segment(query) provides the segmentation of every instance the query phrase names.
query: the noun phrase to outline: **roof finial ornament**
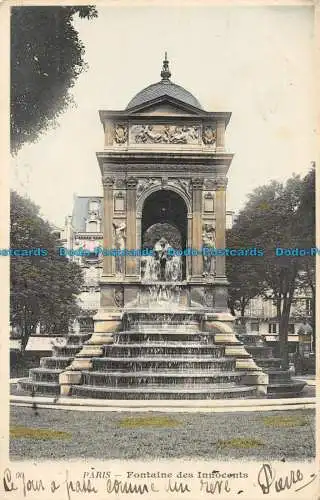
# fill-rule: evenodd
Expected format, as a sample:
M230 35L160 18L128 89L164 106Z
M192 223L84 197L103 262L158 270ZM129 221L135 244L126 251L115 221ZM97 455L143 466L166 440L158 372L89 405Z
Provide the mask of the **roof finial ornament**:
M167 58L167 52L165 52L165 58L163 62L163 65L161 73L161 77L163 82L168 81L170 81L171 73L169 69L169 62Z

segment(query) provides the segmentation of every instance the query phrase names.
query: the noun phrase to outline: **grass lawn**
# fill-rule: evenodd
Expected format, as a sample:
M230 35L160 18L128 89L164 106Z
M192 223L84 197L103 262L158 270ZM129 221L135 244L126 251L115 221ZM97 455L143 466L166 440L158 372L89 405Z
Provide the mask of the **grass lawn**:
M11 459L63 459L83 457L101 459L136 459L145 460L165 458L194 458L226 460L231 459L263 459L276 460L280 459L301 460L313 459L315 455L315 410L302 410L262 412L216 413L177 413L173 414L157 412L140 413L120 412L90 412L38 409L37 415L32 408L11 406L11 428L10 453Z

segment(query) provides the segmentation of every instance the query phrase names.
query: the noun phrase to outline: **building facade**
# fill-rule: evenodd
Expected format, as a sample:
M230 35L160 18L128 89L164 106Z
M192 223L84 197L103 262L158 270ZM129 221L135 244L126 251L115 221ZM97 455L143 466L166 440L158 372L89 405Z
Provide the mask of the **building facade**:
M74 199L72 215L65 218L65 223L64 227L55 231L65 249L65 255L81 267L84 275L84 285L78 300L79 305L83 310L89 314L94 315L100 304L100 280L102 273L102 256L97 254L94 250L103 245L103 198L98 196L81 196L75 195ZM84 253L88 253L88 255L80 255Z

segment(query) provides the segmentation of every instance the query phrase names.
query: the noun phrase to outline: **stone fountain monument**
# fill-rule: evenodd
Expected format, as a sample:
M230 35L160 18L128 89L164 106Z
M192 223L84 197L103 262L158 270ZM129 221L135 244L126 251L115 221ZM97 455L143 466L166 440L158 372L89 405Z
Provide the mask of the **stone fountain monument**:
M101 281L101 307L94 319L94 331L92 335L74 333L64 346L55 346L55 356L59 361L56 365L51 357L42 360L41 367L32 371L30 380L23 383L39 391L43 390L42 382L46 381L46 391L66 395L112 399L205 399L251 397L266 392L268 377L256 364L234 333L233 318L228 311L224 252L212 257L212 248L225 249L227 173L233 156L225 150L225 133L231 114L227 112L210 112L203 110L198 100L184 88L173 83L166 55L161 73L161 80L137 93L124 111L99 111L105 139L103 151L97 153L104 193L104 238L103 275Z

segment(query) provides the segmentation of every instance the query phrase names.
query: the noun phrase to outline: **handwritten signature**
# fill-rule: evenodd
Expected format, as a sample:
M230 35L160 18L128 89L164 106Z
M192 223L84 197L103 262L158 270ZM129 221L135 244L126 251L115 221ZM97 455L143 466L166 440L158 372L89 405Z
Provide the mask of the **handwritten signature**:
M307 480L304 476L300 469L290 470L288 474L283 476L278 475L275 469L268 463L264 463L261 467L258 474L258 483L263 493L264 494L268 494L272 491L278 493L282 491L292 489L296 485L300 485L294 488L295 492L299 491L306 487L313 482L316 477L316 474L310 474L308 482L301 483Z

